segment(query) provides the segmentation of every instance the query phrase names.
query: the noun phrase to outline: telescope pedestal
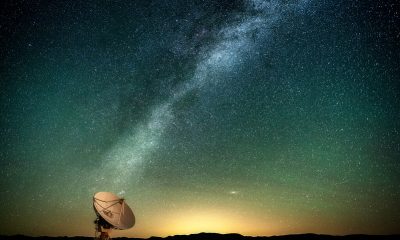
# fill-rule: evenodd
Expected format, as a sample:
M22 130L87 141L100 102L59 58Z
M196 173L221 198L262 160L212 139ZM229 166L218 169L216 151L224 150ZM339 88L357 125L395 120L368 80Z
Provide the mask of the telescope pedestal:
M98 218L94 221L95 225L95 239L98 240L110 240L111 238L109 234L110 231L111 233L111 229L110 226L108 226L102 225L102 221Z

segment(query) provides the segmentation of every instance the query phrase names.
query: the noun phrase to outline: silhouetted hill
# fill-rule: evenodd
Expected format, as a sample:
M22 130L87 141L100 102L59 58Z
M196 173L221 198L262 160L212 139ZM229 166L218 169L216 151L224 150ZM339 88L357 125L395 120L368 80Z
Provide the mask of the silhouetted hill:
M169 236L164 238L160 237L151 237L146 239L151 240L400 240L400 234L392 235L365 235L361 234L340 236L327 235L313 234L310 233L306 234L301 234L287 235L275 236L263 237L265 236L255 237L243 236L239 234L228 234L206 233L200 233L198 234ZM75 237L34 237L19 235L14 235L12 236L0 236L1 240L67 240L92 240L94 237L83 237L79 236ZM118 240L144 240L141 238L112 238Z

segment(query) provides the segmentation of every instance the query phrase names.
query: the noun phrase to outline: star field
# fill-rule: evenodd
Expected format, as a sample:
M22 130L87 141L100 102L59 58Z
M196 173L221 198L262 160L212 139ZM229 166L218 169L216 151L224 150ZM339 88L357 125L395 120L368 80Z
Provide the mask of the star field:
M333 1L291 0L177 1L4 1L0 9L0 78L0 141L0 208L0 234L92 236L94 215L91 200L96 191L110 191L124 197L135 212L137 223L133 229L116 232L112 236L140 237L161 236L202 232L237 233L255 236L313 232L328 234L399 234L400 210L400 106L399 71L400 13L396 1Z

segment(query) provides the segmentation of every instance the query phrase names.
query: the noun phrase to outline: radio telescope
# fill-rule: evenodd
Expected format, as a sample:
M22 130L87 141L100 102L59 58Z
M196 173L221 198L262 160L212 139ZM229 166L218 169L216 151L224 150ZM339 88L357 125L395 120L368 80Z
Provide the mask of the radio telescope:
M130 207L126 204L125 199L121 198L110 192L99 192L94 195L93 200L93 204L94 210L97 216L96 220L94 221L95 225L95 239L104 240L110 239L109 233L114 229L121 230L128 229L134 226L135 222L135 217Z

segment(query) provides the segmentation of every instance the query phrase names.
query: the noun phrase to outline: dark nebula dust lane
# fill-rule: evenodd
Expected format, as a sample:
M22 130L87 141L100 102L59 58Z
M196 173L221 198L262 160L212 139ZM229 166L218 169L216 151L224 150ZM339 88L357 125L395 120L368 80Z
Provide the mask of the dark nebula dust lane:
M137 226L129 230L117 232L113 236L142 237L208 232L227 233L233 232L254 236L313 232L328 234L398 234L400 187L400 107L399 70L400 14L396 1L335 1L291 0L177 1L3 1L0 8L0 110L0 195L0 234L92 236L95 216L91 204L93 194L98 191L110 191L124 197L135 211Z

